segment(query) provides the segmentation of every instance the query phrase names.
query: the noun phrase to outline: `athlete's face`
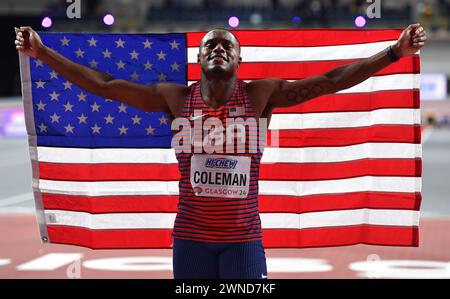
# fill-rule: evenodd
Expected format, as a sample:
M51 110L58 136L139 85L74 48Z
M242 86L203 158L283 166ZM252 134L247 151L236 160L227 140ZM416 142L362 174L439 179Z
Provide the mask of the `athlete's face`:
M239 44L233 34L225 30L216 29L209 32L204 36L200 44L200 48L198 56L198 61L200 64L203 72L224 73L235 73L241 61Z

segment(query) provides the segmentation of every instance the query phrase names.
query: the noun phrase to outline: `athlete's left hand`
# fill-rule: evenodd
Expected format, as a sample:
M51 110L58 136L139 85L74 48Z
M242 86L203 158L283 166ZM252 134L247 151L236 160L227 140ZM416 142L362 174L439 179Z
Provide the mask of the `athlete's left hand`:
M414 24L410 24L401 34L396 44L392 46L393 50L395 54L400 57L404 57L411 56L424 46L427 38L424 30L422 26L418 23Z

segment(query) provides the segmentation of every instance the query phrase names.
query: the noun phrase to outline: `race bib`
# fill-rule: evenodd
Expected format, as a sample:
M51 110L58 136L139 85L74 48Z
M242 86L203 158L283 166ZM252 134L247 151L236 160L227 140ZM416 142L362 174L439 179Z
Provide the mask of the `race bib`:
M240 198L245 198L248 196L250 181L250 172L251 158L243 156L213 155L192 155L191 160L191 172L190 179L193 190L196 196L211 197Z

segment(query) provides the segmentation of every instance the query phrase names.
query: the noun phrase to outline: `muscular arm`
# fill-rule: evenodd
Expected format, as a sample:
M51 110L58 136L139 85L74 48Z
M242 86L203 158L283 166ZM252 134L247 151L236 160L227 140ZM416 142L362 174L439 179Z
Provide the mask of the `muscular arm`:
M35 57L43 61L60 74L83 89L105 98L118 100L135 107L144 111L163 111L170 112L172 106L168 95L182 91L185 87L177 84L163 83L151 85L142 85L120 79L116 79L108 74L85 66L74 62L61 55L52 49L45 46L40 39L39 35L29 27L21 27L21 31L18 32L16 44L19 50L30 56Z
M270 96L267 103L273 107L287 107L299 104L322 95L334 93L341 90L349 88L364 81L392 63L384 50L366 59L361 60L348 65L337 67L321 75L316 76L291 82L280 79L266 79ZM405 29L401 35L398 41L393 47L394 53L399 57L407 56L413 54L422 47L426 38L422 27L418 24L414 24ZM417 29L413 36L412 32L414 29Z

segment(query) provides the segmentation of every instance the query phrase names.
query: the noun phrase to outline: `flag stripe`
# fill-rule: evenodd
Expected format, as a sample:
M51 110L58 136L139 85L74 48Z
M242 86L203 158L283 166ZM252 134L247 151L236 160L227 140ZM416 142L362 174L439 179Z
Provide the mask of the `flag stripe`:
M321 180L349 178L359 176L421 176L421 159L362 159L353 161L330 163L305 163L307 164L292 163L262 164L260 170L260 179L265 180ZM97 181L116 181L127 180L144 181L149 180L174 181L178 181L180 176L177 164L116 164L72 164L39 162L40 178L50 180Z
M327 194L303 196L292 196L262 195L258 197L258 204L261 213L273 212L302 213L332 210L369 208L376 209L400 209L419 210L421 202L421 193L377 192L365 191L363 192L353 192L337 194ZM157 212L161 213L168 212L174 213L177 212L178 196L153 195L147 196L101 196L93 197L44 193L42 196L45 210L64 210L86 212L94 214L103 213L130 213ZM206 202L198 201L192 201L192 205L200 209L211 209L210 205ZM219 201L214 204L228 207L231 209L236 206L231 201Z
M418 211L404 210L364 209L355 209L353 210L346 210L315 212L299 214L289 213L261 213L261 220L263 228L297 228L301 229L319 227L349 226L363 224L379 225L402 226L418 226ZM51 225L59 225L85 227L93 230L116 229L172 228L175 218L176 213L132 213L94 214L79 212L59 210L46 210L45 214Z
M294 47L296 46L282 47L265 46L263 47L241 46L240 53L243 62L280 62L303 61L319 61L356 59L367 58L384 50L389 46L394 44L397 40L386 41L360 44L344 45L335 45L315 47ZM197 56L199 52L199 47L187 47L187 61L189 64L193 63L197 63Z
M420 143L421 129L420 125L375 125L368 127L348 128L326 129L287 130L284 130L276 132L268 131L267 138L267 146L292 147L307 147L330 146L346 146L364 143L379 142L408 143Z
M404 90L419 89L420 87L419 74L396 74L392 75L377 76L371 77L364 81L350 88L339 91L337 94L354 93L370 92L388 90ZM188 81L188 84L192 84L196 81Z
M263 246L273 248L280 248L317 247L351 245L362 243L367 244L382 245L405 246L418 246L418 227L383 226L363 225L358 225L347 227L329 227L313 229L264 229ZM152 248L169 248L172 244L172 229L135 229L131 230L127 229L117 230L92 230L80 227L57 226L51 225L48 229L49 236L54 244L73 244L95 249L129 249ZM133 242L125 242L122 240L133 240Z
M324 147L286 148L266 147L261 159L262 163L273 163L277 162L290 163L338 162L355 160L369 158L416 158L421 157L421 148L420 144L405 143L381 143L377 142L371 143L370 142L348 146ZM85 164L112 163L162 163L166 164L177 163L174 149L143 149L137 148L133 149L121 148L114 149L104 148L93 149L73 148L44 147L38 146L36 152L37 157L33 154L31 158L35 161L55 163L81 163Z
M301 30L271 30L267 31L253 30L232 30L240 42L241 46L312 46L323 46L341 44L347 45L378 42L397 39L402 31L399 29L372 29L369 31L365 30L339 29L303 29ZM206 32L189 32L187 35L187 47L198 47Z
M292 129L333 128L363 127L372 125L387 124L402 124L406 125L411 124L420 124L420 109L380 109L367 112L345 112L296 114L274 114L271 119L269 129L274 130Z
M319 97L301 104L289 107L277 108L273 111L274 114L281 113L297 113L332 112L357 111L370 111L385 108L420 108L419 99L420 93L418 89L414 89L412 90L392 90L372 92L371 93L363 92L362 93L332 94Z
M348 60L315 61L277 62L242 62L238 70L238 77L252 80L269 78L298 79L322 74L329 71L334 68L358 61L354 59ZM392 64L376 73L375 75L387 75L407 73L417 73L420 71L419 60L419 56L410 56L412 57L407 57L394 64ZM189 80L199 80L201 76L201 67L196 63L192 63L188 65L188 75Z
M421 179L416 177L390 177L365 176L354 178L318 181L276 181L272 180L268 181L264 180L259 180L259 194L266 195L288 195L301 196L317 194L370 191L401 192L419 192ZM90 196L131 195L178 195L178 181L99 181L91 182L61 181L40 179L33 181L33 186L40 189L44 193L68 194Z

